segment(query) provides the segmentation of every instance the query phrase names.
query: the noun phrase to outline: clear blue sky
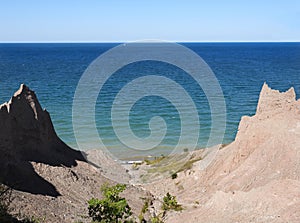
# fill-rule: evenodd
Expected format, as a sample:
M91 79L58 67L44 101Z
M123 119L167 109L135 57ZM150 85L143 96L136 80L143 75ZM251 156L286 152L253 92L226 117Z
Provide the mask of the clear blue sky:
M20 41L43 42L80 42L131 41L143 39L160 39L170 41L300 41L300 0L294 0L209 0L205 1L197 0L174 1L166 0L48 0L2 0L0 6L0 42L16 42Z

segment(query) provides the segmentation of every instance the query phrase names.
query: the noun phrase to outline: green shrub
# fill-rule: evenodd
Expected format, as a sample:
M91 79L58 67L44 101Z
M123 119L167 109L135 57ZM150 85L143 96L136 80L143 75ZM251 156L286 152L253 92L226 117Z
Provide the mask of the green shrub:
M128 219L132 214L131 209L127 203L126 199L118 195L126 189L126 185L122 184L118 184L114 186L110 186L106 184L101 187L104 198L100 200L101 199L93 198L88 201L89 206L88 207L89 215L92 219L94 221L102 223L113 223L132 222Z
M175 196L173 196L169 193L168 193L164 196L163 201L162 209L165 211L170 210L180 211L183 210L182 206L179 204L178 203Z
M178 176L179 175L175 172L176 173L172 173L171 176L172 179L176 179Z

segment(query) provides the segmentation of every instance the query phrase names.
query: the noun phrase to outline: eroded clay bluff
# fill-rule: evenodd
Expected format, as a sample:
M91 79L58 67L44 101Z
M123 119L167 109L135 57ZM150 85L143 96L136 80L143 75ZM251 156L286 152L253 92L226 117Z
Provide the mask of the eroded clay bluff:
M265 83L262 88L259 99L256 114L251 117L245 116L241 119L235 141L220 150L214 159L204 171L198 170L202 160L194 164L191 170L179 174L176 180L169 179L147 186L147 189L156 195L163 195L168 191L177 196L179 201L186 209L180 213L176 212L168 214L167 222L209 222L300 222L300 100L296 100L296 96L293 88L281 93L272 89Z
M43 222L49 223L90 222L90 219L83 216L88 216L87 201L94 197L100 198L102 196L100 188L104 183L114 184L117 183L103 176L103 170L95 164L85 160L85 154L71 148L61 141L55 132L49 113L45 110L43 110L34 92L27 87L26 85L22 84L19 89L8 102L0 105L0 182L12 187L12 200L9 210L13 216L11 221L16 220L15 217L25 218L33 216L38 219L46 219ZM135 216L137 217L144 202L141 198L149 197L152 198L148 192L129 185L123 195L127 198ZM104 160L108 164L108 157L101 157L99 152L96 161L100 166ZM125 168L123 172L119 171L120 179L126 173Z
M0 105L0 150L1 154L0 159L0 164L1 168L0 177L1 181L16 189L33 193L43 193L53 195L57 194L55 188L36 174L31 166L30 162L35 162L42 163L54 166L62 165L70 167L76 165L77 160L84 161L84 158L80 152L72 149L62 142L55 132L49 113L45 110L43 110L34 92L22 83L20 87L15 93L9 102Z

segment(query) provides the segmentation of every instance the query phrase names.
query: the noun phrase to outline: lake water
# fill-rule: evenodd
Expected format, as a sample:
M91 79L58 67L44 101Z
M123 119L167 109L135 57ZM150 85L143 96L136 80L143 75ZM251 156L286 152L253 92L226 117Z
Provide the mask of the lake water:
M60 138L73 148L78 148L74 135L72 124L72 105L74 95L79 79L91 62L104 52L119 44L115 43L53 43L33 44L0 44L0 103L8 101L14 92L18 89L20 84L24 83L35 91L42 106L49 111L55 128ZM210 67L218 79L223 92L226 104L226 128L223 143L228 143L234 140L241 116L255 114L256 106L261 88L265 81L273 88L284 91L293 86L298 94L300 94L300 43L181 43L185 46L197 53ZM166 63L155 61L144 61L130 64L117 71L106 82L98 96L95 111L95 118L99 134L105 146L119 156L124 158L136 155L151 155L168 154L177 143L179 139L181 130L180 115L172 103L159 96L149 96L137 101L131 109L129 118L132 131L137 137L144 138L150 134L149 121L153 116L161 116L167 124L167 132L161 143L152 150L138 152L132 151L122 144L116 135L111 122L111 107L118 92L132 80L149 75L157 75L166 77L173 80L185 89L196 105L201 125L197 147L201 148L207 145L211 124L211 114L208 101L202 89L187 73L177 67ZM86 125L83 129L85 139L91 149L100 147L93 138L89 138L90 126ZM121 116L117 128L124 128ZM160 88L161 94L169 90ZM189 147L188 140L182 148Z

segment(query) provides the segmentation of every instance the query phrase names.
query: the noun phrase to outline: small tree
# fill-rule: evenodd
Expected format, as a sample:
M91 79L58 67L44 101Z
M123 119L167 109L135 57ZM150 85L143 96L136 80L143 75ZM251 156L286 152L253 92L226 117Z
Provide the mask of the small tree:
M118 195L126 189L126 185L122 184L118 184L114 186L110 186L106 184L101 187L104 198L100 200L96 198L92 198L92 199L88 201L89 206L88 208L89 212L89 216L95 221L102 223L112 223L131 222L127 220L132 214L131 209L127 203L126 199Z

